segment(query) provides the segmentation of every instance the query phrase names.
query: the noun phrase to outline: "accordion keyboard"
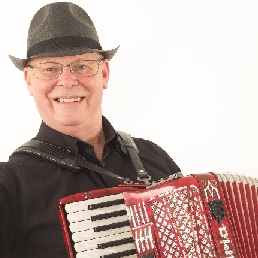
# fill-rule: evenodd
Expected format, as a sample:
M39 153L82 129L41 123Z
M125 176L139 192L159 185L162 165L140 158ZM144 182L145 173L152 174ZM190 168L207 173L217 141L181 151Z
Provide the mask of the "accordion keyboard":
M72 239L74 243L74 247L76 254L76 258L113 258L117 257L130 258L136 257L136 249L127 214L126 207L124 203L124 199L122 194L115 194L117 195L107 196L66 204L65 207L66 212Z

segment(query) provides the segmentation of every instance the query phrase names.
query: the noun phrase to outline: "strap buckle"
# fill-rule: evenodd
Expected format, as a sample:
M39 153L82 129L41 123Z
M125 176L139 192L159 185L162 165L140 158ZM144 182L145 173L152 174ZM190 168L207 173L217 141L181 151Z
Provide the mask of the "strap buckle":
M139 182L143 182L146 186L149 186L151 183L151 177L146 171L141 169L142 170L137 171L138 175L137 179Z

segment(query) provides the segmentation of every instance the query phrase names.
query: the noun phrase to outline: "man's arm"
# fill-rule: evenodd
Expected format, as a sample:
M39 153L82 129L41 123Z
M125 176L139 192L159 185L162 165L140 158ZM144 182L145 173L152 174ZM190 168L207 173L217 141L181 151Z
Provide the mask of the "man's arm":
M6 258L4 257L10 257L12 247L14 240L14 235L15 221L14 219L15 215L14 211L15 209L14 205L14 200L13 196L15 195L15 191L11 192L11 191L13 184L12 184L10 179L8 173L4 167L0 165L0 257Z

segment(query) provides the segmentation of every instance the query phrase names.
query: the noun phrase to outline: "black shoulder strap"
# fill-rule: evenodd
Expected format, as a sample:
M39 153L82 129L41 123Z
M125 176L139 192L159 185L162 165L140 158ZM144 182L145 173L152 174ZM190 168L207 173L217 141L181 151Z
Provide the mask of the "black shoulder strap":
M119 138L122 143L121 145L123 149L123 151L127 153L130 157L133 163L135 168L138 175L137 180L141 182L144 182L147 186L151 181L151 176L147 173L142 164L138 154L139 154L138 148L130 135L126 133L121 131L117 131L118 135Z
M22 145L11 154L14 155L21 153L26 153L34 157L47 162L53 163L61 167L69 170L73 172L79 171L83 167L99 173L105 175L112 177L125 184L130 184L134 183L128 178L125 178L118 176L113 173L102 168L86 160L86 158L81 155L55 145L34 139L27 142ZM140 183L144 183L148 186L151 182L151 177L147 173L143 167L138 155L138 149L131 136L123 132L118 131L118 135L121 146L123 152L130 156L138 174L137 178Z

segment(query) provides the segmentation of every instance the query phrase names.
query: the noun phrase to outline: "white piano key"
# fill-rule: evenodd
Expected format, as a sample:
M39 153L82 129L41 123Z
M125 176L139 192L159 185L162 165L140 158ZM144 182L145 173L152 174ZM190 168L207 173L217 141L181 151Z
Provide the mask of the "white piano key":
M76 232L91 229L95 228L99 226L109 225L114 223L125 222L123 221L128 221L128 219L127 215L123 215L125 216L122 216L106 219L101 220L92 222L93 221L89 221L89 220L72 223L70 223L69 227L71 232Z
M79 210L88 210L88 206L92 204L98 204L98 203L111 201L124 199L123 196L122 192L121 194L112 195L108 196L99 197L99 198L90 199L82 201L75 202L69 203L65 205L65 209L67 213L75 212Z
M106 243L112 241L121 240L121 239L133 237L132 232L124 232L124 233L112 235L95 239L80 242L75 244L74 247L76 251L76 252L80 252L98 248L98 244L101 244Z
M95 249L83 252L77 253L76 258L98 258L103 255L114 254L120 252L126 251L127 250L136 249L134 244L133 243L129 243L127 244L126 244L114 247L103 249ZM132 257L137 257L137 255L136 255Z
M116 205L108 207L96 209L97 210L82 210L74 212L67 214L67 219L70 223L84 220L90 220L92 215L93 216L94 216L102 214L109 213L116 211L122 210L126 210L126 206L123 204L119 204L121 205Z
M72 234L72 238L75 243L82 241L86 241L91 239L104 237L107 236L117 234L124 232L129 232L131 231L131 227L130 226L126 226L124 227L113 229L107 230L99 232L94 232L94 230L92 229L86 231L76 232Z

